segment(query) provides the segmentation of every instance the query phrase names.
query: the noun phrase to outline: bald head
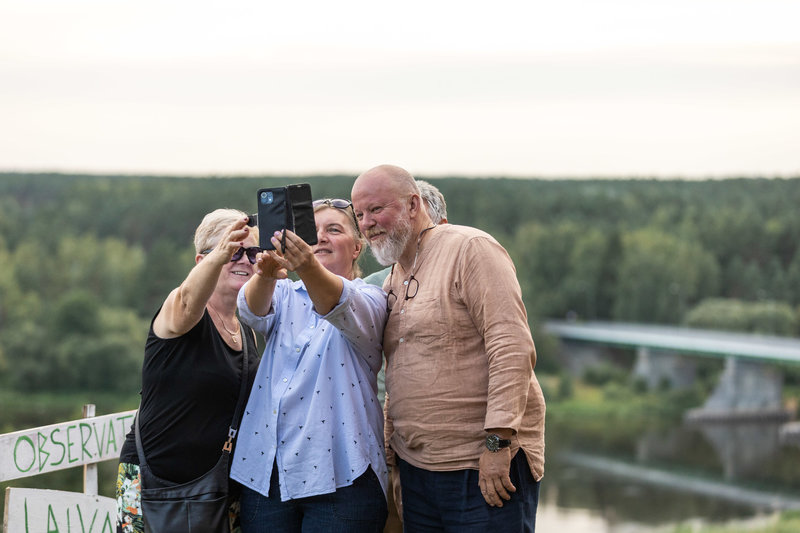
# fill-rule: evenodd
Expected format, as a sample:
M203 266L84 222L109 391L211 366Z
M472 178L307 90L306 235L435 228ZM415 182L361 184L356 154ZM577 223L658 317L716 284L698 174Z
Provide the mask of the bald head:
M407 258L413 257L416 246L416 239L422 230L431 225L431 220L423 203L416 183L412 175L404 169L393 165L380 165L363 173L356 179L351 192L351 199L363 235L367 238L373 253L383 265L398 262L404 264Z
M413 177L409 172L402 168L397 166L385 164L377 166L363 173L356 179L351 192L351 198L359 188L379 188L397 197L406 196L412 194L419 194L419 190Z

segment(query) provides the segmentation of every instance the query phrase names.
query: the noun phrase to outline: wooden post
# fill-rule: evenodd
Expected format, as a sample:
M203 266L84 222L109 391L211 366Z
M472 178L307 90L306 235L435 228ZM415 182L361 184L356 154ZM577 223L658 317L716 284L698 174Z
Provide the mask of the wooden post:
M91 464L86 464L83 466L84 474L84 494L94 495L98 495L98 466L96 462ZM97 407L93 404L86 404L83 408L83 418L95 417L95 409Z

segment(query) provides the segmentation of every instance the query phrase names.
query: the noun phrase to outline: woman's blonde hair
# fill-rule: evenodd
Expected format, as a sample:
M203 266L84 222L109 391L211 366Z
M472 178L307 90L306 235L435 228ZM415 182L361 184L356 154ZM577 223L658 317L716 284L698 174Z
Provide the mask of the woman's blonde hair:
M195 231L194 239L195 251L199 254L206 250L213 249L218 243L223 233L236 221L248 216L246 213L235 209L224 208L213 211L207 214ZM257 227L253 227L250 231L255 231L254 236L258 237Z

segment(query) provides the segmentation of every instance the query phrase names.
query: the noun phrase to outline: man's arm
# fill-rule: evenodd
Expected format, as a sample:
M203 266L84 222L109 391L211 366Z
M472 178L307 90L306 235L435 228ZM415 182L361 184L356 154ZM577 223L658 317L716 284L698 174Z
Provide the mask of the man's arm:
M463 297L476 327L484 338L489 374L486 415L484 426L487 435L496 434L502 439L512 439L519 428L526 405L535 351L513 263L505 250L493 238L475 237L470 240L462 257L474 260L459 262ZM495 451L485 449L480 459L479 484L488 504L502 507L502 501L510 499L510 493L516 490L509 478L511 447L505 447Z

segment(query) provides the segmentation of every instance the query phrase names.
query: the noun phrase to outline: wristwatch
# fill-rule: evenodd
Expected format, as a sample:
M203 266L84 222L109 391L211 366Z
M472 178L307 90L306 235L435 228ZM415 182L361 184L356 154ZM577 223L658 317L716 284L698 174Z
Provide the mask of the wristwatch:
M486 446L488 450L492 452L496 452L503 448L509 447L511 444L511 439L503 439L498 435L493 433L486 436Z

